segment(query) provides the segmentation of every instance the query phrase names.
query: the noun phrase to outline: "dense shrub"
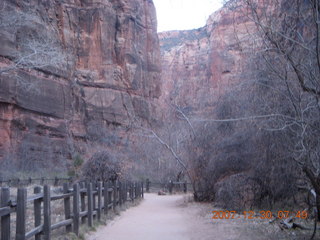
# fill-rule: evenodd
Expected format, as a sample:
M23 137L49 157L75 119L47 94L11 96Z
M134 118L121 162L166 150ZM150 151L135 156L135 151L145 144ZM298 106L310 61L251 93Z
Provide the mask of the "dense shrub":
M97 152L83 165L82 170L82 175L86 180L95 181L100 181L115 180L119 178L120 178L122 171L120 161L116 159L107 152L105 151L101 151Z

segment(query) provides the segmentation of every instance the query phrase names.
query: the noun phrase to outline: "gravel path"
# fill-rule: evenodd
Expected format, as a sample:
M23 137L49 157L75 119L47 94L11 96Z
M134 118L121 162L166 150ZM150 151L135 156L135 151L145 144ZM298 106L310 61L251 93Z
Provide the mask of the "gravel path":
M88 240L185 240L289 240L294 240L309 239L311 235L311 231L295 231L289 230L285 231L281 231L277 223L270 224L268 220L247 220L242 217L234 219L212 219L212 211L220 209L214 209L210 203L202 203L188 202L186 195L173 195L159 196L155 194L145 194L145 198L138 206L132 207L123 212L106 226L99 227L97 231L86 238ZM311 227L312 222L308 223Z
M186 240L191 239L190 236L193 229L187 216L187 214L182 206L183 200L183 195L160 196L153 194L145 194L145 198L140 205L129 209L124 212L122 212L120 216L103 228L99 228L97 232L88 238L90 240L102 240L106 239L111 240L170 240Z

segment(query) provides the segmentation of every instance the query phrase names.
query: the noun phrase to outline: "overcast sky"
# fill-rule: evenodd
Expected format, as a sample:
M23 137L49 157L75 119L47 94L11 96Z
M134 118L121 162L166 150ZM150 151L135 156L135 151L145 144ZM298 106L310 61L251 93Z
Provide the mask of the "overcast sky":
M153 0L156 8L158 21L158 32L170 30L184 30L198 28L204 26L209 15L218 9L222 6L222 0Z

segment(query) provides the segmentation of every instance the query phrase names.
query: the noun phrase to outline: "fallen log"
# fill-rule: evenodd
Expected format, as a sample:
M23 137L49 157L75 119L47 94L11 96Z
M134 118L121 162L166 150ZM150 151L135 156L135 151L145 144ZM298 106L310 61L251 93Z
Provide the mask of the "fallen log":
M309 228L297 223L293 223L292 226L293 229L300 228L298 229L305 230L311 230L313 229Z
M293 227L293 223L294 217L290 217L286 219L285 219L280 222L280 227L283 231L283 227L285 229L291 229Z

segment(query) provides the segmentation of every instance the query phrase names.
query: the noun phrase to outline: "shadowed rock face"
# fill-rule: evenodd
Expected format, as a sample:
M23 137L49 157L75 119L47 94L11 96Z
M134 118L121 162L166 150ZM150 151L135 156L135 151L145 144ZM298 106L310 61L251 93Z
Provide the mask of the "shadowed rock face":
M160 95L160 56L158 39L156 31L156 15L152 0L100 0L35 1L5 0L1 2L0 53L0 67L2 71L0 77L0 158L17 159L13 155L30 160L30 169L34 162L45 168L56 161L66 162L62 159L70 158L75 151L88 156L94 151L90 145L96 135L104 131L110 134L109 139L122 139L126 128L134 117L142 124L155 121L155 108L157 99ZM28 65L23 69L14 67L13 59L19 63L19 59L25 59L27 55ZM35 49L45 51L43 59L39 57L35 60L30 55ZM113 145L125 145L120 140Z

